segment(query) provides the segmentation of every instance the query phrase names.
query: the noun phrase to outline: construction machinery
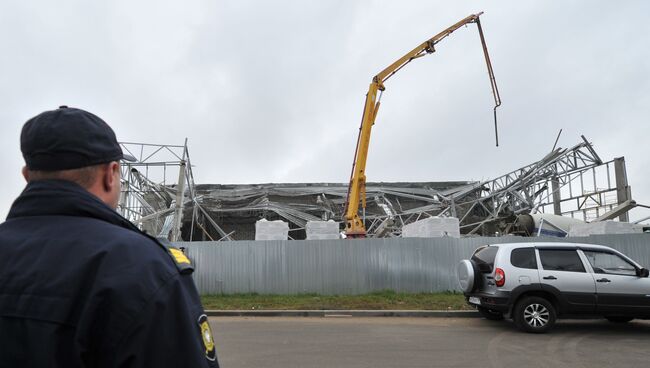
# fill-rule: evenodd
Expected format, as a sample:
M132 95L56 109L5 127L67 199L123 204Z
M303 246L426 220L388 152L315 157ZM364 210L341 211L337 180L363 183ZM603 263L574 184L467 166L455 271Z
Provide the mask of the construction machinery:
M396 73L413 60L435 52L435 45L456 30L468 24L475 23L479 32L495 103L494 112L494 118L496 143L498 147L498 138L496 114L496 109L501 103L491 63L479 18L483 13L472 14L427 40L383 70L373 78L366 96L363 115L356 148L346 202L345 218L346 226L345 232L348 237L365 237L366 231L364 222L366 203L366 177L365 172L371 132L380 104L382 94L385 89L384 83Z

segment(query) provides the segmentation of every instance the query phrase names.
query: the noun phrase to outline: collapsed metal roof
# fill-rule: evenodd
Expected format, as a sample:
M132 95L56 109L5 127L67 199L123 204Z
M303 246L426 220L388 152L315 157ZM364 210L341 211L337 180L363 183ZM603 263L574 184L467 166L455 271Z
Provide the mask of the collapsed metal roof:
M627 211L635 205L628 185L623 157L603 162L588 141L584 140L571 148L557 148L539 160L494 179L478 182L367 183L367 206L364 216L369 237L400 237L402 226L428 216L451 216L459 218L462 233L488 235L510 232L518 214L546 212L589 220L615 215L626 221ZM261 218L285 220L290 226L290 236L295 239L303 239L307 221L332 220L342 223L348 186L340 183L244 184L240 185L194 184L187 145L181 146L122 143L123 149L137 157L137 163L123 163L124 190L120 207L121 213L143 229L155 235L169 237L173 240L235 240L254 239L254 223Z

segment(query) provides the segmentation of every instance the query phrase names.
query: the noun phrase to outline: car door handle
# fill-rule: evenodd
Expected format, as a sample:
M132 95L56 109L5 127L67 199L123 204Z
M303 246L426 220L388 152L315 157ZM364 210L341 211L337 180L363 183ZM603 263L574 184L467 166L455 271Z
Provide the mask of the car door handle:
M602 279L595 280L598 282L603 283L608 283L612 281L606 278L602 278Z
M548 280L556 280L558 279L554 276L545 276L547 277L543 277L543 279Z

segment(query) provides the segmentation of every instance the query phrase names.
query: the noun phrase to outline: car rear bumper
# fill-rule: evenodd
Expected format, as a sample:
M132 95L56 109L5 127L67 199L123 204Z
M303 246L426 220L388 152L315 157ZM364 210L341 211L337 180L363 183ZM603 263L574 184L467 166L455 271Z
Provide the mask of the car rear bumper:
M510 292L499 291L493 294L475 293L465 294L466 301L471 305L478 307L483 307L492 310L506 313L509 312L511 296Z

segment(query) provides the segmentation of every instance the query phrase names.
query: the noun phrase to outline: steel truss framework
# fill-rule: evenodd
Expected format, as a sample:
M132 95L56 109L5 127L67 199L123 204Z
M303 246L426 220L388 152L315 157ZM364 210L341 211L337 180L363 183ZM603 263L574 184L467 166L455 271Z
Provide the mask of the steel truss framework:
M497 231L507 232L509 228L503 225L493 226L503 220L512 220L517 214L547 212L550 208L552 213L578 218L585 221L595 220L600 215L631 199L630 189L624 175L624 159L622 158L606 162L602 161L588 141L583 137L584 141L569 149L557 148L539 161L531 164L492 180L486 181L443 200L448 206L439 214L454 216L459 213L461 228L466 234L483 233ZM612 180L612 175L616 174L612 168L616 163L623 171L618 173L617 180ZM465 200L465 196L471 193L477 194L478 199Z
M382 236L388 234L395 236L401 234L401 226L418 220L423 216L458 216L462 233L468 235L474 234L491 235L513 232L517 215L531 213L550 213L577 218L584 221L612 219L614 214L624 221L628 221L627 211L636 205L631 196L631 190L627 183L624 158L618 158L604 163L586 138L582 137L583 141L569 149L557 148L538 161L491 180L468 184L445 192L439 191L428 195L430 202L420 207L414 208L391 215L381 216L370 219L369 233Z
M180 221L182 221L182 209L185 199L185 182L189 181L187 193L191 201L194 197L193 192L193 179L187 145L159 145L142 143L120 142L123 151L130 154L136 158L136 162L122 162L122 193L118 209L121 214L143 230L154 236L161 236L175 240L179 238Z
M206 212L200 202L202 198L196 195L194 178L186 139L184 145L165 145L142 143L120 142L122 149L136 158L136 162L122 162L122 193L118 211L142 230L152 235L167 238L173 241L179 241L183 239L181 231L185 223L189 224L189 233L185 236L192 240L195 229L205 232L210 240L214 240L207 229L211 228L221 237L217 240L232 240Z
M529 213L552 213L590 221L616 217L627 221L626 211L634 206L625 173L625 163L622 157L604 163L584 136L583 141L569 149L557 148L538 161L491 180L479 182L407 183L368 183L366 213L362 214L370 237L399 237L403 226L428 216L448 216L459 217L462 234L492 235L512 232L517 215ZM326 183L302 184L218 185L195 185L186 142L183 146L121 143L123 149L137 158L137 162L123 164L123 192L119 210L124 216L147 232L175 240L221 240L252 239L251 230L258 218L279 219L289 222L293 238L300 238L307 221L331 219L343 223L347 185Z

